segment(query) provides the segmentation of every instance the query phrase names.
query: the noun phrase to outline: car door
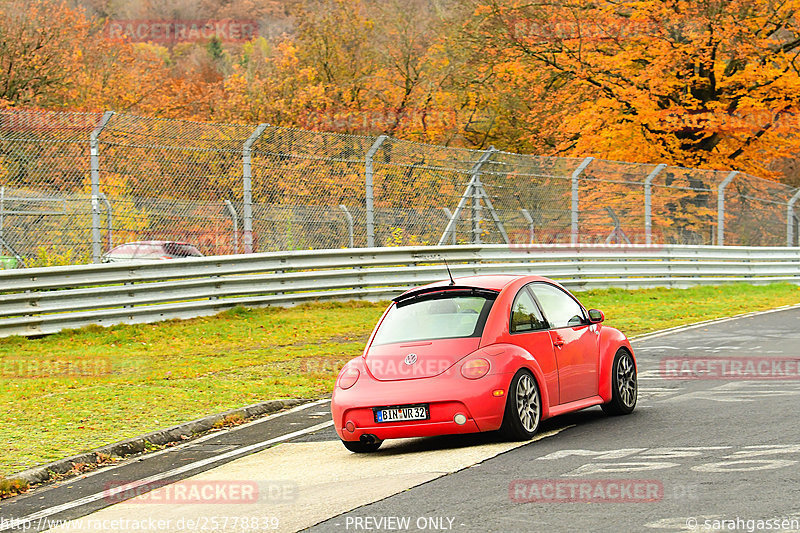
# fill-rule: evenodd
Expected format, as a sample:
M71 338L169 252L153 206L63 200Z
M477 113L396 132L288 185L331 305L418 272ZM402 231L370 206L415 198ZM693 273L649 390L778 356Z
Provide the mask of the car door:
M548 325L544 318L538 305L526 285L517 294L512 305L509 321L509 331L513 343L522 347L536 359L545 378L548 396L552 405L559 404L558 372L553 345L548 330Z
M556 286L541 281L529 285L550 326L549 335L554 348L558 369L559 397L562 404L598 395L599 346L597 328L589 323L582 306L568 293Z

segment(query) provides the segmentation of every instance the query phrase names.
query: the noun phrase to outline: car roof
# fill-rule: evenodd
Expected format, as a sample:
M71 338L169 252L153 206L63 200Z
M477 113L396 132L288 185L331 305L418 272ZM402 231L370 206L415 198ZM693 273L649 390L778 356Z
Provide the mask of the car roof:
M139 244L150 245L157 245L170 243L181 244L187 244L191 245L190 243L182 241L157 240L148 240L146 241L133 241L124 243L119 245L119 246Z
M457 286L464 287L472 287L500 291L511 283L522 278L526 278L530 281L551 281L546 278L540 276L528 275L506 274L495 274L491 275L479 275L453 278ZM441 280L421 287L416 287L405 292L404 294L424 288L441 287L445 288L451 285L450 279Z
M181 241L148 240L149 241L133 241L124 243L117 245L106 253L113 252L121 248L131 246L162 246L168 244L172 244L190 246L195 246L190 243Z

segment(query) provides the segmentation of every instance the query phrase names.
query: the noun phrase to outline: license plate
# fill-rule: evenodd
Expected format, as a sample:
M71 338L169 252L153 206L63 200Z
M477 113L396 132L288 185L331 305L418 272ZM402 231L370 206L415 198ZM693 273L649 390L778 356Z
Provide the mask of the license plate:
M429 419L429 411L427 405L413 405L409 406L383 407L374 409L375 419L376 423L387 423L400 421L421 420L425 420Z

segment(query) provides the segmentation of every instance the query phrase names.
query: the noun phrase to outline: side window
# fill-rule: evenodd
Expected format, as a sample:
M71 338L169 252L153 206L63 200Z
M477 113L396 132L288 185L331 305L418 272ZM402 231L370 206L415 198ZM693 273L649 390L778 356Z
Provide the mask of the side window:
M126 245L122 245L115 248L111 252L115 255L135 255L135 247L127 244Z
M535 302L526 287L523 287L516 297L512 308L509 327L511 333L515 333L545 329L547 329L547 325L544 320Z
M585 323L584 313L582 307L568 294L556 287L548 284L540 283L533 283L530 286L540 304L547 319L553 328L572 327L579 326Z

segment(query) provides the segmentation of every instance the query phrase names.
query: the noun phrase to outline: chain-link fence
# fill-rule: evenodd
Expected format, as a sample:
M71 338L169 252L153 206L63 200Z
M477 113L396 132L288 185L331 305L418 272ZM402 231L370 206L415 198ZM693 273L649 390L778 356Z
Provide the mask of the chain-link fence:
M745 174L593 159L529 156L493 150L474 150L423 144L390 138L322 133L263 125L214 124L149 118L114 113L88 114L2 110L0 114L0 267L97 262L117 244L151 240L190 242L207 255L300 249L465 243L607 243L766 245L796 245L798 232L793 206L800 196L797 189Z

